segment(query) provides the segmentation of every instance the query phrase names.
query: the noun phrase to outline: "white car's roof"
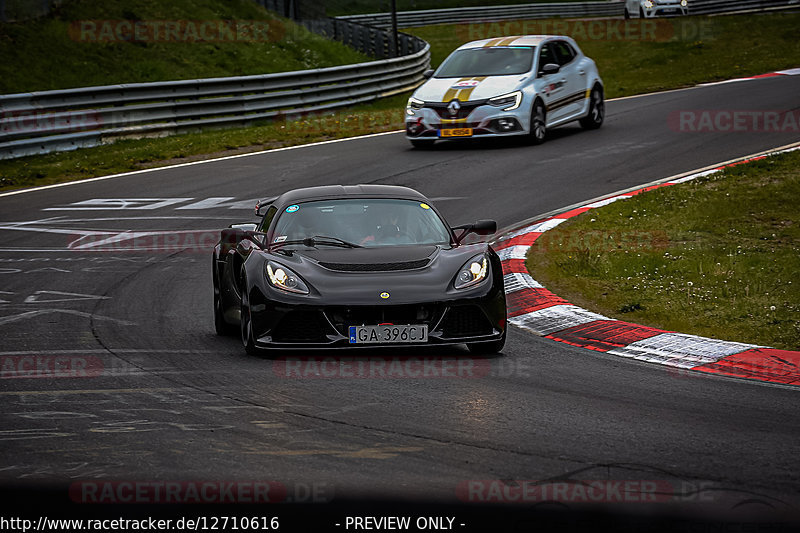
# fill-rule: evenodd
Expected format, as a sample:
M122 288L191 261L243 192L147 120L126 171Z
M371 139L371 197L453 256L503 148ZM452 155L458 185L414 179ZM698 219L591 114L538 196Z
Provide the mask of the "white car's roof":
M539 45L544 40L555 37L566 38L562 36L546 35L518 35L516 36L496 37L469 42L459 47L458 50L484 47L507 46L530 46L534 47Z

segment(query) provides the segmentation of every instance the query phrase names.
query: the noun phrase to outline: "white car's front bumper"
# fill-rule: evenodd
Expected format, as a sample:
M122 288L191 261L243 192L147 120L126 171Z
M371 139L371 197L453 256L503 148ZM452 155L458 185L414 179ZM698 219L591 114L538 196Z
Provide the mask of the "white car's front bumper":
M508 110L487 104L485 100L461 102L459 111L452 113L448 108L448 103L426 102L421 109L407 109L405 119L407 139L433 139L452 138L442 134L442 130L469 130L467 137L485 137L519 135L527 134L530 126L530 106L524 100L516 109Z
M688 6L682 6L680 2L658 3L654 2L651 8L645 7L643 8L643 12L646 18L650 18L666 16L684 16L688 15Z

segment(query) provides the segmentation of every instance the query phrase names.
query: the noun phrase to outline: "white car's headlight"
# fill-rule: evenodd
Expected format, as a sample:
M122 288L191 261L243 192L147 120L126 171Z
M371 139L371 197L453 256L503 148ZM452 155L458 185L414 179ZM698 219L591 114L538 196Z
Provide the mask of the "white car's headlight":
M680 5L683 7L687 7L688 3L688 1L686 0L681 0Z
M490 105L497 107L503 107L503 111L510 111L519 107L522 100L522 91L516 91L511 93L506 94L491 98L486 102Z
M646 0L644 3L645 8L650 9L654 6L654 4L652 0Z
M275 288L292 293L299 294L308 294L309 290L306 284L290 269L272 261L268 261L265 269L268 282Z
M410 115L415 115L414 111L417 110L422 109L424 105L424 102L411 96L408 101L406 108L406 113Z
M487 277L488 269L488 257L484 254L479 254L470 259L459 271L454 282L455 289L465 289L476 285L482 282Z

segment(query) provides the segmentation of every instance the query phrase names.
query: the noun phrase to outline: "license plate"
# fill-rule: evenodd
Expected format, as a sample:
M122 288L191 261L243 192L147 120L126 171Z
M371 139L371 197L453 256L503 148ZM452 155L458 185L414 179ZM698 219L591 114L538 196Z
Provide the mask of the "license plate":
M375 326L349 326L349 340L350 344L373 344L396 343L412 343L427 342L428 338L428 334L427 325L379 325Z
M440 137L468 137L473 135L473 128L450 128L448 129L442 129L439 131Z

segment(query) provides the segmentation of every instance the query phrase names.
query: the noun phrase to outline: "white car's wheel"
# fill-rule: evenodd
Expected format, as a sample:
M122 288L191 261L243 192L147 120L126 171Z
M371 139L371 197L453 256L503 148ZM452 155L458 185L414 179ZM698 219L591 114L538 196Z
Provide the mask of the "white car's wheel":
M589 108L587 116L579 120L581 126L585 129L596 129L600 128L604 120L604 100L602 88L596 86L591 90Z
M542 144L546 138L546 112L543 104L541 100L536 100L533 107L531 118L529 137L531 143L536 144Z

